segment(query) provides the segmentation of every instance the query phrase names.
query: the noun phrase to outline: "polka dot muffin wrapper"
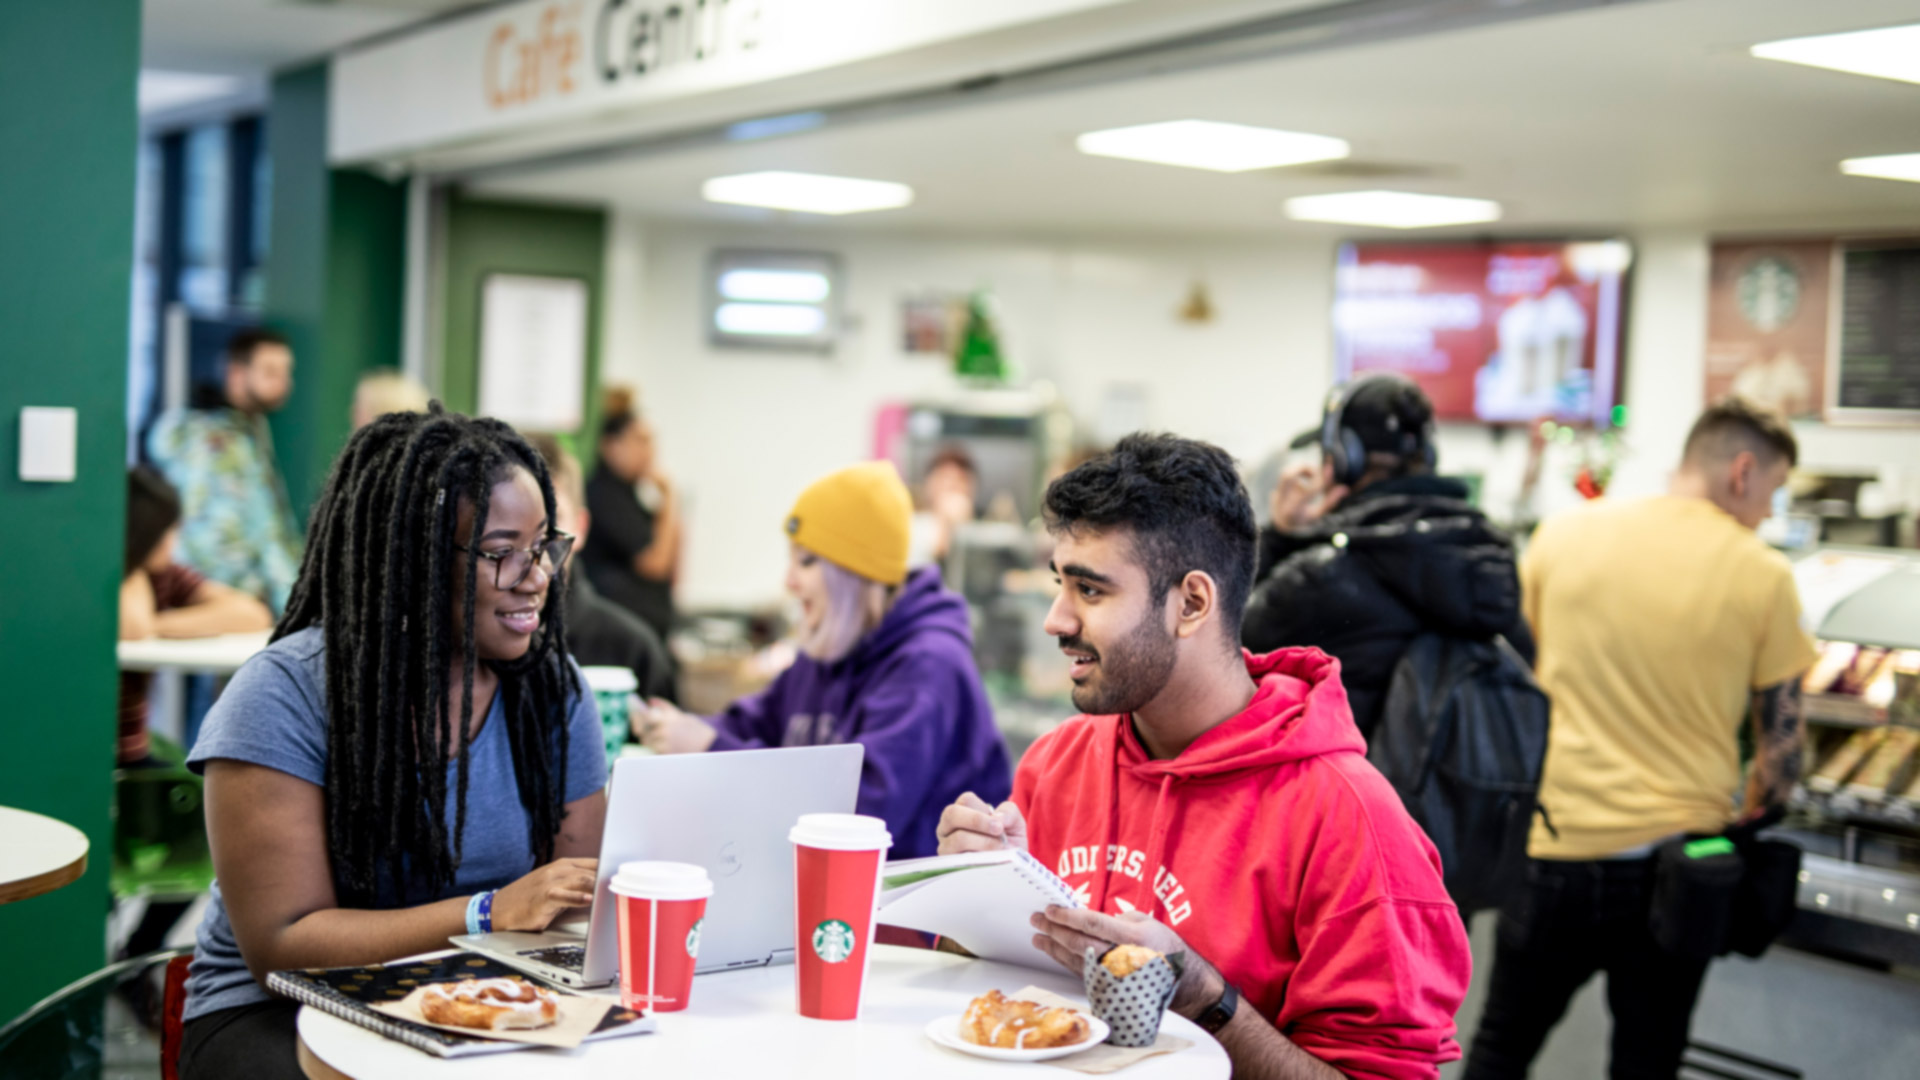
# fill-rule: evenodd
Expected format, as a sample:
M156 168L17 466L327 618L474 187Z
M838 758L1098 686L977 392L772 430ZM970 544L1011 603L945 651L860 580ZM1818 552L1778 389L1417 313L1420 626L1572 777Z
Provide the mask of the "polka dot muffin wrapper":
M1084 982L1092 1013L1108 1024L1112 1031L1106 1042L1117 1047L1140 1048L1152 1046L1158 1035L1162 1018L1175 992L1184 962L1184 954L1174 954L1157 958L1124 978L1115 976L1100 963L1101 951L1089 946L1085 951Z

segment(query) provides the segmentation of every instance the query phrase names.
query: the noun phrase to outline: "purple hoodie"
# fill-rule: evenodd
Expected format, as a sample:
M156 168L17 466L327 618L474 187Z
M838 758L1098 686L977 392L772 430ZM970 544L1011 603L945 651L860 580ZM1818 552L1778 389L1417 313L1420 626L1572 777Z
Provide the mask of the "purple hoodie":
M830 666L803 655L764 691L741 699L710 721L718 731L712 750L857 742L866 747L857 812L885 818L894 841L889 858L913 858L937 853L936 825L943 809L968 790L996 806L1012 791L1009 763L972 655L968 610L960 597L944 588L937 569L928 567L910 573L898 598L878 627L861 639L849 656Z

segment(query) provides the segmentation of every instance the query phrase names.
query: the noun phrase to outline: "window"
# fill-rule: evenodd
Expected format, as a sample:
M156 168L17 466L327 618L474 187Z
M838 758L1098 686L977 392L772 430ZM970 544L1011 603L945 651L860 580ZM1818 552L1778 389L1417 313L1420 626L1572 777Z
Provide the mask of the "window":
M718 251L712 256L708 285L708 327L710 340L718 346L829 352L838 334L841 285L836 257L818 253Z

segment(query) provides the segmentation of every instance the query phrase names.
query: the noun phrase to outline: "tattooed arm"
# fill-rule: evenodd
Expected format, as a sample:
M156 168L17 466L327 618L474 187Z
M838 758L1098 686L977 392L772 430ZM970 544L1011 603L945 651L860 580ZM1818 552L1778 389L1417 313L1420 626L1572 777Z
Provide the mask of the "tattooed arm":
M1757 816L1772 807L1784 805L1802 774L1804 750L1802 732L1802 695L1800 678L1796 676L1786 681L1752 692L1750 714L1755 736L1755 755L1749 775L1744 806L1747 818Z

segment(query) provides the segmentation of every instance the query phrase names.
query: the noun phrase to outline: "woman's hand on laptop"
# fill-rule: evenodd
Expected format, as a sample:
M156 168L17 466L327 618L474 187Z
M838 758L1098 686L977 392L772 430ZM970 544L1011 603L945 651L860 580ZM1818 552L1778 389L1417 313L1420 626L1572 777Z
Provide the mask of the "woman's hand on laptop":
M1019 808L1010 800L995 809L970 791L944 810L937 826L938 853L943 855L975 851L1001 850L1006 848L1027 849L1028 843L1026 824Z
M561 858L540 867L498 891L494 898L492 920L495 930L534 932L543 931L564 911L591 905L596 882L597 858Z

